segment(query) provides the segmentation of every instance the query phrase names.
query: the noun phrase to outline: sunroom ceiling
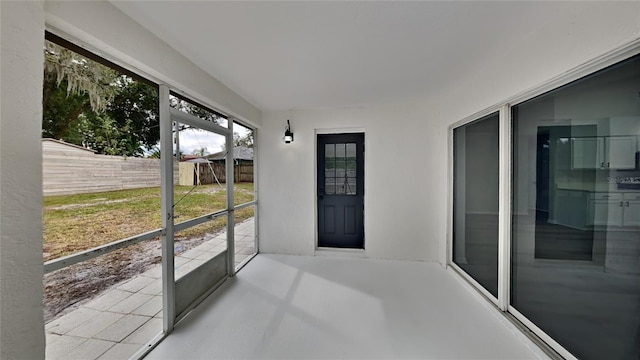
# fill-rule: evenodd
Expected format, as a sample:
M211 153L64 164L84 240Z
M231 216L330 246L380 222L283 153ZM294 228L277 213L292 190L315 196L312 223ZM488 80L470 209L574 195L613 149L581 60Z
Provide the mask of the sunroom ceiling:
M115 6L246 99L263 110L348 107L419 100L436 94L454 80L470 76L483 69L481 65L498 58L509 47L517 44L571 5L564 2L259 2L111 1Z

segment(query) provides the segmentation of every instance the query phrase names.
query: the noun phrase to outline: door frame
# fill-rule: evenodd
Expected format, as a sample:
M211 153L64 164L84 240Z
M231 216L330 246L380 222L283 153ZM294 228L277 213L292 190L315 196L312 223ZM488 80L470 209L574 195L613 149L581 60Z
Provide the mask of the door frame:
M367 168L368 164L366 151L363 152L364 162L364 186L363 201L365 210L363 215L364 237L363 249L318 247L318 233L319 229L318 222L318 199L317 195L318 185L318 163L317 159L318 153L318 135L336 135L343 134L362 133L364 137L365 150L366 149L367 135L365 128L349 128L318 128L314 129L314 149L313 153L314 163L314 185L313 189L314 225L314 255L330 254L331 253L350 254L361 257L366 257L367 244L366 239L367 228L366 227L367 221L366 217L367 195L366 189L367 185Z

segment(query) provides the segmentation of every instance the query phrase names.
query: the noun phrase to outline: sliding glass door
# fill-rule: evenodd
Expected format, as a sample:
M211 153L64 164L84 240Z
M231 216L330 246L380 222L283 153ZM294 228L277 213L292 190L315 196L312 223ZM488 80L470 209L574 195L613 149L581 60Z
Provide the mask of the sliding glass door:
M452 230L450 265L502 309L509 312L564 357L586 359L639 359L640 352L640 55L625 58L619 55L623 60L581 77L575 74L562 86L510 101L483 117L473 118L452 130L453 175ZM509 130L510 136L499 137L499 127Z
M453 262L462 269L497 299L498 292L498 217L499 151L498 147L499 129L499 113L494 113L455 129L454 134L454 201Z
M640 355L640 195L640 170L637 159L640 130L640 57L635 57L533 99L512 107L513 139L513 214L511 306L580 359L638 359Z

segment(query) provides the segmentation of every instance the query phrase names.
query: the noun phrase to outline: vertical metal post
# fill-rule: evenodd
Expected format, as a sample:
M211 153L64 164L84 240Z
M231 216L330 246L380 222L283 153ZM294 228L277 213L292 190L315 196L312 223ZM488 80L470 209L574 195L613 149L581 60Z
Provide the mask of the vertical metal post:
M252 130L253 132L253 150L254 154L253 159L253 174L254 196L254 203L255 201L254 209L254 248L256 253L259 253L259 233L258 229L259 227L259 218L258 209L259 205L258 201L259 197L258 195L259 191L258 184L259 149L258 138L258 129L256 128Z
M452 248L451 257L448 261L455 261L457 265L467 264L466 251L466 201L466 156L461 156L455 157L456 154L465 154L466 144L466 127L462 126L452 130L453 168L452 180L453 188L456 194L456 203L452 204L455 228L453 228L451 243ZM454 248L453 239L454 234L456 243Z
M511 180L512 176L511 155L511 109L509 104L505 104L500 111L499 128L499 218L498 269L498 304L501 310L507 311L510 303L511 249Z
M226 160L226 178L227 200L227 261L228 267L227 272L229 276L235 276L235 246L234 242L235 238L234 233L235 222L234 209L234 152L233 129L233 118L229 117L228 122L229 133L226 136L226 143L225 148L227 149Z
M159 92L160 137L161 151L161 202L162 224L163 233L162 238L162 279L163 301L163 331L168 334L173 329L176 316L175 309L175 284L174 261L174 232L173 201L174 197L173 178L173 140L172 123L169 108L169 88L165 85L159 85Z
M175 121L177 122L174 122L174 130L175 138L174 136L175 141L175 145L176 151L175 157L177 162L180 162L180 150L179 133L180 129L179 128L179 122Z
M455 217L454 210L454 199L453 195L454 191L454 165L455 167L454 158L454 126L449 126L447 133L447 145L448 149L447 154L447 206L446 241L446 245L443 250L439 255L442 264L447 268L453 263L453 231L454 233L453 225L454 223L453 218Z

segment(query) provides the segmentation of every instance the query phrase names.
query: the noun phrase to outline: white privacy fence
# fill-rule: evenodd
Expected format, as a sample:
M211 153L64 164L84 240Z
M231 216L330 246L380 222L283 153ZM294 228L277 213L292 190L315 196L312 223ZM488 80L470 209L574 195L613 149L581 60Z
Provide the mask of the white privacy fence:
M109 191L160 186L161 171L159 159L140 158L117 156L99 155L88 149L51 139L43 139L42 143L43 165L43 191L45 196L52 195L62 195ZM178 165L174 161L174 177L176 184L178 179Z

